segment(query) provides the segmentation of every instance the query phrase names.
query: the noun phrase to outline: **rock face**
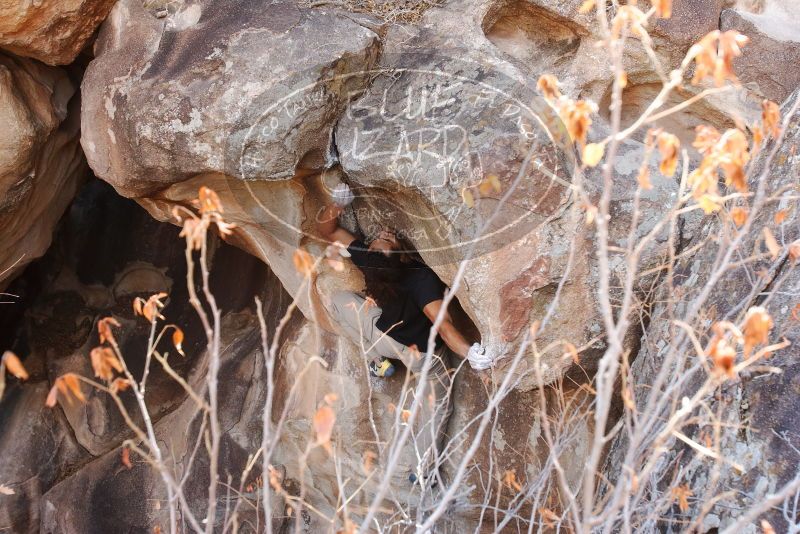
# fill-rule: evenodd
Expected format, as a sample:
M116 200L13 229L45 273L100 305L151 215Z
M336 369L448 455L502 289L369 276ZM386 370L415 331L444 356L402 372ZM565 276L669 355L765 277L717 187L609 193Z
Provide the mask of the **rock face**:
M767 8L759 13L752 13L744 10L728 9L723 12L720 21L720 30L733 29L748 36L750 40L743 53L734 63L735 71L741 73L742 82L765 98L781 103L800 85L800 73L792 66L797 64L800 58L800 11L795 4L775 2L768 4Z
M0 53L0 118L4 126L0 135L0 242L4 246L0 255L0 288L28 263L43 254L49 246L53 229L72 198L86 171L86 165L79 144L79 101L75 95L76 85L63 70L42 65L32 60L16 58Z
M769 336L770 342L789 341L790 347L778 351L760 366L741 374L707 395L707 403L690 426L682 429L696 443L703 443L713 425L706 414L716 413L721 424L718 453L724 460L716 461L708 455L698 453L681 441L667 440L665 457L652 477L656 480L680 470L682 481L699 499L684 514L676 509L670 511L665 522L698 517L705 504L701 496L725 488L737 488L704 511L703 530L731 525L743 510L761 502L797 476L797 393L800 376L799 354L800 328L796 315L796 292L800 284L800 272L790 257L777 263L778 267L766 269L773 261L768 257L727 268L715 283L704 306L693 323L705 347L712 334L709 330L710 322L727 320L738 323L751 306L763 305L775 322ZM726 223L714 219L702 231L703 236L720 236L718 243L712 243L677 265L674 286L663 285L661 295L679 295L673 307L663 304L655 306L642 349L634 363L630 374L638 411L659 399L679 401L695 394L706 377L704 368L697 366L693 349L685 349L691 355L678 362L667 357L684 346L680 333L666 315L686 313L711 278L720 251L724 252L734 237ZM768 160L770 165L764 189L765 197L776 201L766 203L753 222L753 229L738 247L748 253L763 248L763 228L780 236L781 246L800 240L800 210L787 199L796 191L800 163L794 155L795 147L800 140L800 113L795 112L785 138L771 159L772 146L767 146L756 163L754 176L759 176ZM625 438L618 438L608 462L611 471L619 470L629 443ZM777 533L790 530L778 506L765 515ZM675 379L663 384L657 377L666 368L670 377L684 376L678 388ZM797 90L783 108L786 112L800 97ZM661 427L657 426L652 431L653 437ZM786 219L775 218L780 211ZM653 446L647 441L639 447ZM755 192L756 180L750 186Z
M67 65L75 59L94 33L99 24L103 21L114 4L114 0L71 0L63 1L19 2L12 0L1 0L0 5L0 47L19 56L30 57L51 65Z
M166 524L163 486L155 471L133 453L130 470L121 463L121 442L131 436L106 395L83 388L89 402L44 409L44 399L55 377L69 371L91 376L87 352L97 342L96 319L112 314L123 324L116 333L130 367L141 369L147 325L130 312L130 299L162 290L171 294L163 314L186 330L185 359L175 362L176 370L192 384L203 378L206 364L199 327L188 304L180 258L182 246L176 227L156 222L129 201L117 197L108 186L94 180L81 191L62 226L54 249L12 287L26 305L3 317L3 330L16 339L13 349L26 356L25 363L32 375L29 384L10 386L3 401L2 423L27 430L3 434L0 447L3 457L25 460L1 464L0 480L16 494L0 501L0 517L16 532L72 533L143 530ZM303 491L320 511L332 517L337 507L338 476L360 481L368 453L376 453L376 444L393 440L392 425L404 387L402 376L387 380L369 379L361 351L348 340L325 332L296 312L288 322L278 354L274 390L273 422L283 419L283 437L271 460L288 492ZM214 254L212 284L224 311L222 376L220 417L224 434L222 462L224 473L240 474L261 444L262 410L269 391L259 329L250 297L257 294L265 304L270 338L291 300L276 278L258 260L221 243ZM491 456L514 450L521 454L513 463L522 483L536 474L543 452L537 445L541 431L531 413L538 409L538 392L515 394L498 406L497 444L486 434L476 460L485 466ZM193 452L200 423L194 403L156 369L149 376L148 397L158 438L181 466ZM446 431L453 436L454 454L462 454L476 434L473 420L485 394L477 376L462 369L456 376L456 394L461 399ZM336 394L335 460L318 448L302 461L314 436L312 417L330 393ZM489 498L504 505L514 498L483 482L496 471L491 469L470 474L475 493L461 503L462 510L447 521L454 525L478 521L474 503ZM185 488L190 509L202 515L206 502L208 460L201 452ZM419 496L406 477L417 461L408 447L394 476L393 502L411 506ZM350 500L354 509L369 506L379 474ZM324 532L330 524L310 514L303 518L302 532ZM274 526L289 525L281 497L274 504ZM571 478L580 472L580 464L564 459ZM240 521L260 521L244 504ZM250 485L262 471L258 462L245 482ZM247 501L255 505L258 498L248 491ZM122 399L135 412L129 396Z
M264 12L244 2L229 10L225 2L197 3L159 20L136 2L119 2L96 42L97 56L84 78L83 144L92 169L124 195L135 198L161 220L169 219L171 207L193 199L200 184L210 185L222 194L227 218L241 227L233 241L268 263L291 294L296 294L302 283L290 259L298 246L320 252L313 225L333 176L318 173L338 160L337 173L359 191L351 220L369 237L382 225L390 225L406 237L447 284L453 284L460 260L469 260L458 296L485 343L500 347L508 359L534 317L544 315L562 273L572 270L563 306L552 314L548 342L564 336L585 342L597 335L597 316L582 298L594 294L596 276L582 260L568 267L568 237L584 230L568 185L575 160L556 115L531 89L541 71L521 68L507 57L508 41L496 42L497 24L510 24L511 12L496 13L485 5L464 25L446 9L427 11L422 26L387 30L371 19L323 9L299 9L293 4L274 3ZM315 315L326 328L337 328L327 320L325 283L337 274L324 272L309 298L301 294L300 308L309 317ZM552 27L552 36L530 46L552 49L586 34L581 27L564 20ZM637 167L620 165L618 207L629 206ZM670 181L655 179L656 189L644 200L655 208L675 189ZM549 357L545 383L556 379L571 363ZM291 57L304 47L313 47L324 26L323 55ZM498 178L498 190L478 192L480 180L491 174ZM480 200L474 210L462 198L464 187ZM533 21L552 16L537 6L529 14ZM624 158L636 158L642 147L626 145ZM535 385L524 363L522 389ZM565 52L563 69L575 69L573 54ZM580 242L575 257L587 255L589 242ZM342 279L338 284L358 290L358 282ZM509 362L498 364L500 376Z
M300 10L293 3L209 2L191 4L168 18L158 19L138 1L118 2L96 44L97 58L88 69L81 88L87 96L82 113L84 132L82 143L96 173L127 196L145 196L199 174L219 173L245 180L288 180L301 163L318 168L324 165L334 118L342 112L349 92L359 90L378 51L378 35L342 14ZM309 85L316 89L303 103L274 101L273 96Z
M87 352L97 344L96 319L111 314L121 322L118 339L140 373L148 328L129 309L132 298L163 291L171 296L163 313L186 331L186 358L175 364L180 376L197 386L207 370L201 327L187 301L182 243L170 221L175 207L188 207L202 185L219 192L226 221L237 224L229 245L213 239L212 285L224 310L220 410L223 432L221 471L233 487L246 486L241 523L264 524L258 501L261 441L265 398L276 396L270 417L284 432L270 459L288 496L305 496L315 509L291 518L280 496L272 504L275 531L327 532L344 502L355 518L364 516L385 473L385 446L396 440L409 390L400 375L384 380L369 378L363 354L328 315L330 296L338 289L361 290L364 280L350 264L340 273L323 261L308 281L294 268L293 253L300 248L320 257L325 249L313 226L333 184L344 179L358 196L343 218L350 229L369 238L386 226L394 228L450 287L460 278L453 311L470 337L501 352L490 377L463 368L452 371L454 404L445 444L453 459L474 454L466 474L448 460L440 468L446 480L464 474L463 490L439 523L442 531L506 531L545 508L559 511L558 493L580 484L593 431L591 374L604 345L597 295L599 278L584 204L598 202L600 170L578 171L575 148L553 110L534 89L540 74L556 73L566 94L610 105L611 72L593 15L578 13L583 0L451 0L413 14L414 25L390 24L351 2L313 2L230 0L79 2L37 2L16 6L1 2L0 48L56 65L72 61L109 10L81 85L80 126L71 72L15 56L0 54L0 116L8 126L0 135L0 283L48 248L51 232L85 173L78 139L94 174L148 213L96 181L83 190L62 225L55 247L11 287L24 304L1 322L32 375L29 385L10 384L0 411L1 427L25 430L0 435L0 456L22 459L0 463L0 483L16 492L0 496L0 524L21 532L151 531L168 523L164 487L155 471L134 455L130 470L120 459L122 442L132 436L108 396L87 391L88 403L41 408L54 379L67 371L91 376ZM745 88L695 104L659 123L689 145L700 122L724 128L760 114L760 98L783 99L800 83L793 66L798 38L790 4L675 0L673 18L654 24L655 51L667 73L708 30L736 28L753 40L736 64ZM724 431L724 455L744 465L743 494L725 497L728 510L749 505L793 476L796 463L790 435L798 424L793 398L798 382L796 350L774 356L785 373L741 378L708 402L729 408L734 427L747 420L755 432ZM158 438L186 478L186 508L202 516L208 491L207 454L197 444L204 425L192 400L165 373L153 372L147 394ZM638 402L653 389L663 347L672 341L666 297L691 295L710 271L714 252L699 247L681 266L678 287L636 294L652 312L651 323L634 329L624 348L637 357L630 374ZM627 243L644 146L635 140L624 143L613 165L610 243L618 249ZM622 123L629 124L659 92L661 78L638 43L631 40L624 57L629 82L622 101ZM426 512L423 493L407 477L422 462L411 444L405 444L385 504L405 514L397 524L411 529ZM728 272L711 300L717 314L734 316L758 299L750 292L758 264ZM786 292L766 303L780 332L794 343L799 334L791 312L800 279L786 263L766 281L780 279ZM677 183L650 167L653 188L642 192L638 233L650 231L677 193ZM698 501L711 474L704 460L671 443L658 475L667 480L677 465ZM545 428L559 427L561 484L545 503L513 490L553 471ZM264 301L269 339L294 298L299 310L289 315L278 348L274 384L269 384L253 296ZM800 125L793 124L769 188L791 187L798 171L793 145L800 140ZM331 403L337 412L331 454L314 445L316 412ZM512 356L538 320L544 375L536 377L532 352L512 366ZM690 246L724 228L688 217L682 221L680 247ZM669 244L660 235L640 259L642 271L658 265ZM621 438L612 444L606 476L618 478L626 445ZM787 243L798 236L795 208L774 232ZM512 391L482 420L493 391L506 379ZM600 112L588 140L599 141L608 133ZM707 528L730 524L731 516L715 509ZM488 518L484 502L515 513ZM731 487L739 475L724 467L720 482ZM581 179L588 198L577 198L571 185ZM563 341L582 347L578 365ZM773 205L757 224L774 222ZM671 106L696 93L684 88ZM614 260L613 275L624 272L623 262ZM213 526L223 530L222 511Z

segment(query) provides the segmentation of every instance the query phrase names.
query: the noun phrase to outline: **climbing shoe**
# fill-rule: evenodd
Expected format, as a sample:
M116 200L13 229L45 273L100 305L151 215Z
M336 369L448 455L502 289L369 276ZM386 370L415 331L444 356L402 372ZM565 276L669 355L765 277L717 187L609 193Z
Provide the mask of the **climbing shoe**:
M372 361L369 364L370 373L374 376L379 377L389 377L393 375L395 371L395 366L391 363L389 359L384 359L379 363Z

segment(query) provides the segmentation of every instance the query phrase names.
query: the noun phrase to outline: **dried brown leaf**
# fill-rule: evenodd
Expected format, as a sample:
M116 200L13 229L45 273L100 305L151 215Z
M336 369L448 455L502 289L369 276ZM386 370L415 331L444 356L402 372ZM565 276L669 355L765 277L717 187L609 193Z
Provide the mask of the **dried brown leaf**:
M788 250L789 256L793 264L796 264L800 258L800 238L791 243Z
M591 115L597 111L597 106L591 102L582 100L574 101L570 99L561 99L558 106L559 110L559 114L566 127L568 133L573 141L583 145L585 141L592 123Z
M317 411L313 418L313 426L315 433L315 443L324 447L330 451L330 441L336 417L334 410L328 404L323 404Z
M745 354L749 355L754 347L760 344L764 344L768 341L769 333L773 326L773 321L766 309L760 306L753 306L746 313L743 325L741 329L744 335L744 350Z
M121 451L121 462L128 470L132 469L133 465L130 458L130 449L127 447L123 447Z
M368 474L372 472L374 468L374 463L377 458L377 454L371 450L366 450L363 455L362 467L365 473Z
M540 76L537 82L537 88L545 98L552 101L561 97L561 93L558 87L558 81L556 77L552 75L547 74Z
M2 360L8 372L20 380L28 380L29 375L18 356L14 353L10 351L5 351L2 357Z
M184 332L178 327L174 325L174 330L172 336L172 341L175 348L181 356L185 356L182 346L184 339Z
M656 11L656 16L662 18L671 18L672 14L672 0L653 0L653 6Z
M782 250L776 239L774 235L770 229L764 226L763 232L765 244L773 259L777 259L779 256Z
M738 228L744 225L747 219L749 213L747 209L743 207L737 206L732 209L730 213L732 219L734 223Z
M662 131L657 134L656 140L656 144L662 159L659 166L660 172L667 177L672 177L676 172L680 147L680 141L675 135Z
M199 202L199 208L201 213L211 213L215 212L220 214L224 212L219 198L216 192L210 188L203 185L199 190L198 198Z
M686 513L689 509L689 504L688 499L693 496L693 492L691 490L688 485L683 485L672 488L671 493L673 502L677 501L680 511Z
M312 256L306 251L302 249L296 249L293 255L293 261L295 269L304 276L311 276L314 271L314 261Z
M594 9L596 4L596 0L584 0L584 1L579 8L579 13L581 14L585 14Z
M769 100L762 100L762 122L765 133L771 136L776 140L779 136L781 131L780 118L780 107L776 103Z
M54 384L51 388L46 399L45 406L51 408L52 408L56 405L57 401L58 392L59 388L57 384Z
M106 381L111 381L114 377L114 371L122 372L123 368L117 357L113 350L107 347L95 347L90 353L90 359L94 372L94 376Z
M583 148L582 158L583 162L589 167L594 167L598 165L603 158L605 149L604 145L600 143L589 143Z
M127 390L131 386L131 382L125 378L118 377L114 379L109 387L110 390L115 393Z
M511 469L504 472L503 481L504 485L511 489L515 490L518 492L522 490L521 484L517 481L515 469Z
M81 390L80 381L77 375L73 373L67 373L60 378L66 387L71 395L75 397L78 401L86 403L86 398Z
M116 343L112 330L112 327L120 327L121 325L114 317L106 317L99 320L97 324L99 340L101 344L107 341L112 344Z

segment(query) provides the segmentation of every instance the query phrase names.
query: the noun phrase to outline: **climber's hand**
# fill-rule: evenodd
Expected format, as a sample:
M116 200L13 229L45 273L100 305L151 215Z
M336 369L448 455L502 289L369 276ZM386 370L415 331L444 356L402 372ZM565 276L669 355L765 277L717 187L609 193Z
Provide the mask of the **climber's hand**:
M469 349L467 355L467 359L471 367L476 370L485 370L490 368L493 362L492 358L483 346L475 342Z
M354 200L354 196L349 186L345 183L340 183L331 190L331 197L334 204L342 208L347 206Z

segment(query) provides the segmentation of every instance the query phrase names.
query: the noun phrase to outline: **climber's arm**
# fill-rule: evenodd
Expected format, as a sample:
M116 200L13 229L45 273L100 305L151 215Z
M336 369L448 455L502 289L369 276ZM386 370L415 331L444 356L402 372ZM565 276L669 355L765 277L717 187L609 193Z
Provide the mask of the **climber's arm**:
M322 238L332 242L337 241L347 248L355 239L355 236L339 225L338 218L344 209L336 204L330 204L324 208L317 219L316 227Z
M462 358L466 357L471 346L457 329L453 323L449 314L445 309L443 319L438 328L438 332L442 339L448 347ZM434 324L438 316L443 305L443 300L439 299L429 303L423 308L423 312Z

